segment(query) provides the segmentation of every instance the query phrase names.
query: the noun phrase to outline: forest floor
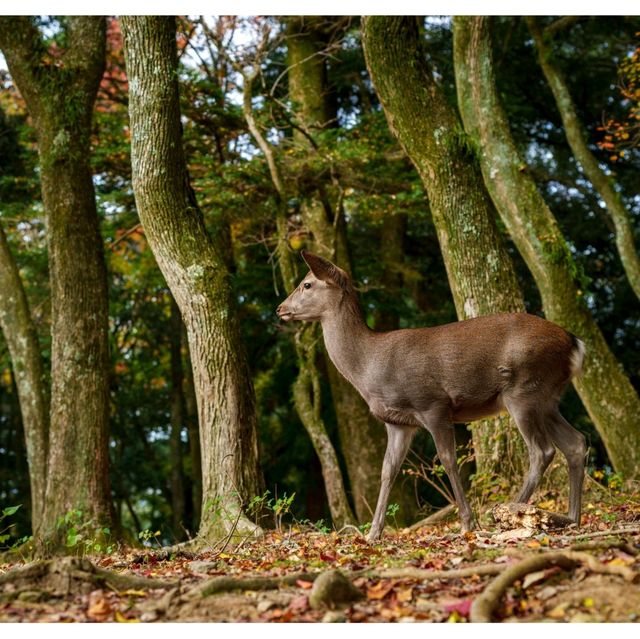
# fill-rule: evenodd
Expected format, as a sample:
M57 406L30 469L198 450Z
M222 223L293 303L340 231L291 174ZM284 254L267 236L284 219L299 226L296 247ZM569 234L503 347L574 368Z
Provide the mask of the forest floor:
M122 549L110 555L77 557L30 563L24 558L0 564L0 622L190 622L418 622L515 621L640 622L640 493L596 501L584 500L582 526L554 530L526 514L520 528L503 531L494 523L477 532L460 534L457 520L414 530L386 530L381 542L368 543L356 528L335 532L321 532L295 525L267 532L263 537L204 551L197 554L161 549ZM546 497L538 506L560 511L564 505Z

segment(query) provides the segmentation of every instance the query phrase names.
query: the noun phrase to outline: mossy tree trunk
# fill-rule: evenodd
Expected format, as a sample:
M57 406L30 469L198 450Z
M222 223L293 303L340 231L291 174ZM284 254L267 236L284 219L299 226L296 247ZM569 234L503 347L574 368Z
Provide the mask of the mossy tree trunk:
M46 485L49 420L49 414L47 390L45 386L44 371L36 327L33 321L24 289L15 260L9 249L4 230L0 226L0 326L9 349L15 383L19 400L25 438L30 484L32 529L39 530L43 511Z
M294 404L297 413L310 438L319 460L333 525L339 529L355 521L347 496L338 458L321 415L321 394L320 375L317 364L319 333L316 323L299 326L294 335L294 344L297 358L298 374L292 388ZM288 197L285 184L273 150L257 126L252 107L253 84L259 72L260 61L256 59L253 70L244 73L243 102L243 111L249 130L265 157L275 192L277 245L275 251L282 280L288 294L297 286L297 270L294 256L289 246L287 208Z
M313 138L327 127L336 125L336 114L330 100L325 51L328 44L326 32L327 22L325 18L297 17L287 19L287 40L288 86L296 122L305 133L294 129L294 139L298 152L307 155L316 155ZM371 520L379 491L379 476L386 445L386 435L383 425L372 416L366 403L354 387L342 377L324 352L336 417L341 450L344 457L355 514L360 523ZM318 177L312 188L299 195L303 221L310 236L310 249L335 262L349 273L353 273L347 240L343 212L340 202L339 185L332 185L327 179ZM401 490L399 482L390 500L402 504L398 519L412 520L412 499Z
M628 280L636 295L640 298L640 258L635 244L633 227L630 214L623 202L621 195L616 189L615 180L604 172L595 156L589 148L585 131L570 93L564 75L554 59L553 42L550 34L542 29L537 18L527 16L526 21L537 47L539 62L553 94L562 120L567 140L574 156L592 185L604 202L615 229L615 240L619 255Z
M454 21L454 55L459 106L465 127L477 147L485 183L508 231L534 277L541 295L546 316L584 340L587 350L583 375L573 382L604 443L613 466L628 478L637 477L640 472L640 447L628 443L637 441L637 417L640 413L640 399L606 343L585 302L576 265L555 218L539 192L516 147L496 89L492 58L489 19L484 17L456 17Z
M457 115L446 99L426 61L428 56L422 46L416 17L366 17L363 22L363 43L367 65L391 129L416 167L426 190L459 320L500 312L524 312L524 304L512 264L496 225L497 214L485 189L481 173ZM526 448L513 422L506 415L472 424L473 441L478 473L510 478L521 474L526 464Z
M40 527L34 532L37 541L46 551L63 548L64 532L57 521L70 511L80 511L83 524L90 521L98 528L112 525L112 513L108 469L109 378L107 280L89 159L92 110L105 62L105 19L98 17L69 17L62 20L67 46L53 64L46 45L31 18L1 18L0 43L13 78L26 102L37 133L43 203L46 216L52 315L52 353L50 423L45 504Z
M257 528L242 513L243 504L261 491L262 481L259 469L254 395L249 369L240 335L232 288L224 257L224 249L210 236L190 185L182 144L177 74L176 29L173 17L121 17L125 57L130 90L129 107L131 133L132 177L137 209L156 259L179 308L187 330L199 419L203 477L202 514L199 535L204 542L217 538L233 529L239 533Z

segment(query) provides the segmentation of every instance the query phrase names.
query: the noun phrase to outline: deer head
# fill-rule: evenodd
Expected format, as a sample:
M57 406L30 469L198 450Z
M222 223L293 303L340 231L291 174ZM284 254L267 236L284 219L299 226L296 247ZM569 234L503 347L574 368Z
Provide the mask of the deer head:
M320 321L337 310L342 302L343 297L351 291L349 276L341 269L322 257L302 250L301 255L311 270L289 296L276 310L277 315L284 321L294 320L311 321Z

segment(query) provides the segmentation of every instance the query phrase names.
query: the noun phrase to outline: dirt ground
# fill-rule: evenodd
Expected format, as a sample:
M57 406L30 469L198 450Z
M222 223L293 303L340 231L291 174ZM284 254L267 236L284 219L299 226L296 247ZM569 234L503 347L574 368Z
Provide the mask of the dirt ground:
M640 620L640 502L619 500L615 504L587 503L581 529L542 530L528 527L505 531L496 526L472 533L459 534L457 521L414 530L388 531L380 542L368 543L356 529L326 533L291 525L257 539L244 539L237 548L207 549L197 554L148 549L122 549L109 556L66 558L34 563L19 558L0 565L0 622L256 622L468 622L486 620L501 622L634 622Z

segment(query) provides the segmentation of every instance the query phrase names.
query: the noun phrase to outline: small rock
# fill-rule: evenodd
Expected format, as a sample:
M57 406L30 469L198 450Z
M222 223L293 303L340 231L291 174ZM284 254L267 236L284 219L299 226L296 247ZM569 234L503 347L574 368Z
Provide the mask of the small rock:
M273 601L266 599L262 599L264 600L259 601L256 607L257 612L259 613L263 613L265 612L276 605Z
M311 608L316 609L324 607L333 609L363 598L364 596L361 591L357 588L338 570L331 570L320 575L315 581L309 597L309 601Z
M140 617L140 621L144 623L152 622L156 621L159 617L159 615L157 611L153 610L152 611L148 611L143 613Z
M200 573L207 573L218 568L218 562L202 561L196 560L198 561L191 561L188 565L191 572Z
M598 620L593 618L593 616L587 613L581 612L577 612L576 614L572 615L568 622L573 623L592 623Z
M335 611L327 611L321 620L322 623L343 623L346 621L346 617L343 612Z

